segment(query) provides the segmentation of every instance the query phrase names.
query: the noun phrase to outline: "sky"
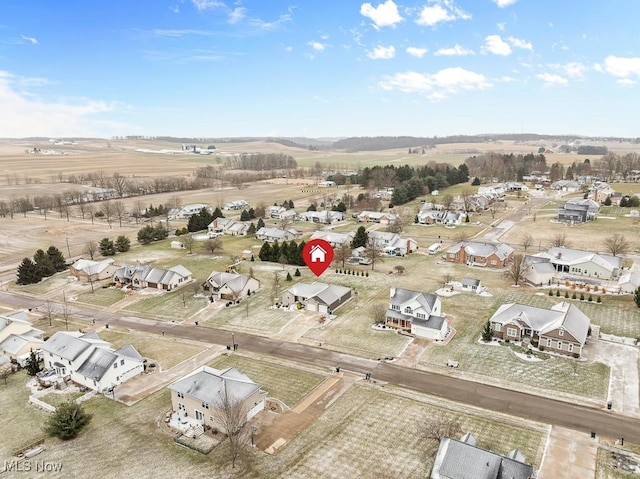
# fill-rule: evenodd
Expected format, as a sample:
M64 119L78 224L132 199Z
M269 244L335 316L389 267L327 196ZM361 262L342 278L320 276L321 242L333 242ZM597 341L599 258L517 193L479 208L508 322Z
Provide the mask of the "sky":
M637 29L640 2L629 0L427 0L402 1L298 0L292 3L279 0L66 0L0 1L0 137L105 137L129 135L204 137L269 136L325 138L386 135L437 136L461 134L526 133L637 137L640 100L640 36Z

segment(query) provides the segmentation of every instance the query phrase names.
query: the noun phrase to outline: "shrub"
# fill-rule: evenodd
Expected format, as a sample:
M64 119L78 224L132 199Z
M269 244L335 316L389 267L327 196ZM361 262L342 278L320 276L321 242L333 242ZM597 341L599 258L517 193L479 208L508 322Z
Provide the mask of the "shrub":
M572 299L575 299L573 300L577 299L577 296L575 290L572 295Z
M560 296L560 291L558 290L560 289L556 290L556 295L555 293L556 297L558 297Z
M602 303L602 300L600 296L598 296L596 302L598 303Z
M549 296L553 296L553 291L550 289L548 293Z
M45 429L48 435L57 437L64 440L72 439L77 436L84 426L90 422L91 416L84 411L84 408L73 400L69 400L61 404L56 408L56 412L49 418L46 424Z
M538 348L540 351L544 351L545 349L546 348L542 345L538 346Z
M573 353L572 356L573 358L578 359L580 357L579 353Z
M366 272L366 277L370 276L369 275L369 272Z
M585 298L584 293L581 293L580 298L581 301L584 301Z
M565 298L569 298L569 294L568 291L565 291L565 295L564 296Z
M593 300L593 299L592 295L589 295L588 300L590 302L594 301Z

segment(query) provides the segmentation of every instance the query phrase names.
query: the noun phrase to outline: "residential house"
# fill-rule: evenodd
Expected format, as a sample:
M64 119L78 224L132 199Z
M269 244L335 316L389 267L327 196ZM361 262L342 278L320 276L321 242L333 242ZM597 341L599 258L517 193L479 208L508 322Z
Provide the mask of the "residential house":
M102 340L95 332L86 334L71 332L61 331L56 333L41 346L43 354L44 367L49 370L54 370L56 375L65 380L70 380L78 384L99 392L109 390L135 376L145 372L144 359L131 344L116 350L107 342Z
M368 211L364 211L359 214L357 218L359 222L365 222L378 223L384 225L388 225L394 222L398 219L398 216L392 213L378 212Z
M526 192L530 190L527 186L520 182L507 182L500 185L505 191L512 192Z
M320 181L317 186L323 188L331 187L336 186L336 183L333 181Z
M465 264L469 266L477 266L493 268L504 268L514 254L514 249L506 244L500 243L490 243L467 241L463 241L458 243L445 252L444 260L458 264Z
M451 285L454 291L463 292L469 292L478 294L486 290L485 286L481 282L479 279L465 277L458 281L452 281Z
M243 200L236 200L224 204L223 206L223 210L229 210L234 211L246 209L249 207L249 203L247 201Z
M622 268L622 257L581 250L562 247L552 247L546 252L537 253L534 257L550 262L556 271L556 277L561 279L582 278L592 278L604 280L612 280L617 278Z
M430 477L432 479L532 479L536 476L533 467L525 463L525 457L519 450L514 449L505 456L478 447L474 436L468 433L458 440L446 436L441 439Z
M525 268L524 279L527 283L538 287L551 284L556 277L557 272L555 268L547 258L542 258L526 255L524 261L526 266Z
M417 216L417 221L419 224L430 225L440 224L453 226L462 224L466 215L462 212L447 211L439 210L421 210Z
M294 209L288 209L282 206L273 205L266 208L265 213L265 217L278 220L285 220L295 221L297 215Z
M563 205L558 208L558 220L563 222L576 223L582 223L587 221L596 220L600 207L598 203L589 199L576 199L578 198L569 200Z
M588 191L588 198L598 203L603 203L606 199L608 197L615 193L615 190L609 185L605 182L601 181L594 181Z
M399 234L388 232L383 232L373 231L369 233L369 240L373 242L377 248L382 250L384 254L391 256L403 256L415 252L418 248L417 242L410 238L402 238Z
M206 366L202 366L169 385L168 388L171 392L171 400L173 412L173 417L169 424L180 429L180 424L187 418L201 425L226 434L224 423L221 419L225 409L241 407L243 424L264 409L266 394L261 391L259 385L254 382L247 376L234 368L219 370Z
M344 220L344 213L336 211L324 210L326 211L309 211L302 213L298 214L298 219L302 221L307 221L315 223L324 224L332 224Z
M352 297L352 292L351 288L318 282L310 284L306 283L298 283L285 291L282 296L282 302L283 306L288 307L294 304L301 303L305 310L309 311L332 314Z
M408 332L417 336L437 340L444 340L450 330L449 325L441 309L441 301L439 297L433 294L413 291L401 288L390 288L389 308L386 313L385 324L389 327Z
M552 190L564 192L576 192L580 190L580 186L577 181L569 180L559 180L554 182L550 186Z
M334 248L338 248L344 245L350 245L356 233L351 232L345 233L340 233L332 231L327 231L319 230L312 233L310 240L321 239L326 241Z
M239 221L229 218L224 218L220 217L213 220L208 226L208 234L213 237L217 234L222 234L234 236L243 236L247 234L250 224L246 222Z
M283 229L268 227L262 227L256 231L255 235L256 239L270 243L288 241L296 239L300 234L297 230L293 229L281 230Z
M182 265L177 265L167 269L155 268L149 265L124 265L113 272L113 280L118 287L127 286L140 289L145 288L150 288L171 291L183 286L192 280L192 273Z
M627 273L620 276L618 283L619 292L623 294L633 294L640 286L640 274L634 273Z
M503 340L516 341L531 341L536 342L546 350L566 355L581 356L590 330L590 319L579 309L573 304L566 302L561 302L548 309L514 303L502 304L489 320L493 336Z
M173 208L169 210L168 217L171 219L188 219L192 216L200 213L204 209L208 211L209 213L213 213L213 208L207 204L195 203L186 205L180 208Z
M237 301L243 300L260 289L260 281L250 276L232 273L213 271L204 283L204 287L206 291L210 292L213 299L217 299Z
M114 261L111 257L100 261L96 261L85 259L78 260L71 265L69 269L69 273L80 281L101 281L112 277L114 273L119 267L114 264Z
M44 342L43 339L44 332L34 327L28 319L28 314L24 311L17 312L4 315L0 315L0 354L16 360L22 366L26 365L26 361L32 351L38 350Z

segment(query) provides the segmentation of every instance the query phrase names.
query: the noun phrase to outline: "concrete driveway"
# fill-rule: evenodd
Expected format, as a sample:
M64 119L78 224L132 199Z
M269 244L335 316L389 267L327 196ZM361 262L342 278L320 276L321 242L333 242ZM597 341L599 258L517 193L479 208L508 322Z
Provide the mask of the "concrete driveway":
M585 350L585 357L608 365L611 369L611 374L608 400L612 402L612 410L628 416L640 417L638 361L640 350L634 346L599 340L592 340Z

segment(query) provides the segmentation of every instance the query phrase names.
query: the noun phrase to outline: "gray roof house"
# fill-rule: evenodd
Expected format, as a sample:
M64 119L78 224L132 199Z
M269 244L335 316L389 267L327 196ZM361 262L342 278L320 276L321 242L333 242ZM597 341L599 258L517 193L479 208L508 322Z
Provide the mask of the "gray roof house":
M561 302L548 309L514 303L502 304L490 319L493 336L504 340L517 341L535 341L546 350L566 355L575 355L580 356L586 343L590 328L590 319L579 309L573 304L566 302Z
M470 434L466 434L461 440L445 437L441 439L431 474L431 479L532 479L534 475L534 470L532 466L525 463L525 458L519 450L515 449L505 456L477 447L475 438Z
M117 350L112 349L109 343L100 339L96 333L85 334L66 332L57 332L41 346L45 369L54 370L57 375L99 392L111 389L144 371L144 359L131 344Z
M561 247L552 247L546 252L537 253L533 258L537 258L547 261L552 264L556 271L557 276L569 279L573 277L586 277L606 280L610 280L618 277L622 267L622 257L596 253L588 251Z
M285 230L277 228L269 227L261 227L256 231L255 235L256 239L267 242L272 243L278 241L278 242L289 241L297 238L300 234L297 230L293 229L289 229Z
M327 241L331 246L335 248L341 246L345 244L350 245L356 233L350 232L346 233L342 233L331 231L318 230L313 232L309 240L317 239L321 239Z
M598 203L589 199L572 199L567 201L564 205L560 206L557 213L558 217L558 221L573 223L581 223L597 219L600 207Z
M283 293L282 298L282 303L286 308L299 302L304 306L305 310L329 314L333 314L336 310L350 299L352 295L351 288L318 282L310 284L306 283L297 283Z
M227 300L238 301L246 298L260 289L260 281L250 276L232 273L213 271L204 283L205 290L210 292L212 297Z
M459 264L466 264L470 266L478 266L494 268L504 268L514 253L514 249L508 245L501 243L492 243L469 241L463 241L456 244L447 250L444 256L444 260Z
M202 425L225 432L224 427L220 420L219 411L227 407L241 407L247 421L264 409L265 401L264 395L260 390L260 386L254 382L247 376L234 368L219 370L206 366L202 366L174 382L167 387L171 392L171 397L174 414L170 426L187 417Z
M113 272L113 281L121 285L130 285L135 288L152 288L170 291L180 287L192 280L192 273L182 265L177 265L167 269L155 268L149 265L124 265Z
M417 336L437 340L443 340L448 334L450 330L449 325L441 310L441 300L437 295L409 290L401 288L390 288L389 307L386 313L385 325L389 327L409 332Z

